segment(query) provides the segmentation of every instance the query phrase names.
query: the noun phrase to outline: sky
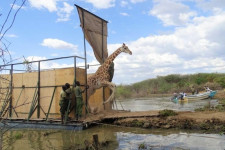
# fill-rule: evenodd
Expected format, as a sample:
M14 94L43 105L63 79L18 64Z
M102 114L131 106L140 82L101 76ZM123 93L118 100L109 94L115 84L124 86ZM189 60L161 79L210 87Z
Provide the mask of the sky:
M14 24L4 37L3 41L7 44L14 62L23 62L25 57L26 60L40 60L75 55L84 57L83 34L80 26L80 22L76 8L74 4L78 5L108 21L108 52L111 54L125 43L133 53L132 55L122 53L114 60L115 68L113 82L117 84L130 84L159 76L164 76L170 74L218 73L225 73L225 0L103 0L78 0L74 1L68 0L28 0L17 15ZM41 64L41 69L64 67L69 67L73 66L73 60L68 60L45 62ZM0 24L1 27L14 0L5 0L0 2ZM87 63L91 65L98 64L91 48L86 41L87 47ZM14 13L23 0L17 0L13 10ZM94 73L98 67L90 67L87 73ZM83 65L83 61L78 59L78 65Z

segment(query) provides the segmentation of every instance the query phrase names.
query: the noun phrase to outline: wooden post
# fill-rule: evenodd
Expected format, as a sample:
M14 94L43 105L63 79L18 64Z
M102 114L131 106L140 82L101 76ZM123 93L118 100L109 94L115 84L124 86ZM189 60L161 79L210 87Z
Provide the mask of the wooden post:
M3 131L2 133L3 128L0 128L0 150L2 150L2 146L3 148L2 144L3 146Z
M95 134L93 136L93 145L97 150L99 147L99 143L98 136L99 135Z

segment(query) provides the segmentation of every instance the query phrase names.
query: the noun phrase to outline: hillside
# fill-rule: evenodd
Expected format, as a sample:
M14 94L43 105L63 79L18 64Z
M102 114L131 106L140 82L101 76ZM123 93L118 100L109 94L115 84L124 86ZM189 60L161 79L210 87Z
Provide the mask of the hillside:
M130 85L121 85L117 86L116 91L116 98L118 99L125 98L146 97L150 96L153 94L171 94L176 92L180 92L191 93L191 87L194 87L195 90L202 91L204 90L204 86L208 86L210 89L215 90L220 90L224 88L225 88L225 73L199 73L197 74L183 75L177 74L173 74L165 76L159 76L156 78L146 80Z

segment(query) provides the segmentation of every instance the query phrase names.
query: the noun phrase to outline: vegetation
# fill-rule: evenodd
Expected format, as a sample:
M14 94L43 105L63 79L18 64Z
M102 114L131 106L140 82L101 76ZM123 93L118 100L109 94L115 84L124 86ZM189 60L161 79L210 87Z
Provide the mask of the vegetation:
M175 112L176 111L166 109L165 110L159 111L159 116L163 117L174 116L178 114Z
M17 132L14 137L15 140L18 140L22 138L23 136L23 134L19 132Z
M152 95L153 94L171 94L176 92L180 92L182 91L187 93L191 93L191 87L194 87L194 89L200 91L204 90L204 86L208 86L213 90L220 90L224 88L225 88L225 74L223 73L199 73L197 74L183 75L177 74L173 74L165 76L158 76L157 78L145 80L131 85L121 85L117 86L116 93L116 98L119 99L126 98L147 97Z
M218 105L214 106L216 107L210 105L210 102L209 104L204 106L203 108L198 108L194 110L197 111L215 111L224 112L225 110L225 99L219 99Z
M147 145L146 147L145 143L141 143L138 147L139 150L142 150L147 149Z

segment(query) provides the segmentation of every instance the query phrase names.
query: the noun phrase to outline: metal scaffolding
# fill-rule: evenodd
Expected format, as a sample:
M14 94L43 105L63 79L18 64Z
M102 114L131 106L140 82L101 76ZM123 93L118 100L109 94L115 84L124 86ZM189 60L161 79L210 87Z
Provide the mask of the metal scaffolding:
M13 76L15 66L18 65L24 65L24 63L16 63L12 64L0 65L0 68L4 68L1 70L4 70L5 67L12 67L9 69L5 69L10 71L10 76L9 87L0 87L2 89L7 89L7 92L4 103L3 104L0 111L0 117L3 117L6 113L8 111L10 119L12 116L12 111L13 109L17 116L17 114L15 111L15 110L12 105L12 97L13 89L21 89L21 91L18 98L17 97L16 106L20 98L22 91L27 88L35 88L35 90L32 102L31 103L30 111L28 115L28 119L26 120L30 121L29 120L35 111L36 109L37 111L37 118L40 118L40 111L42 110L46 117L46 120L48 120L48 118L52 104L53 99L57 87L61 87L63 85L45 86L41 86L41 62L51 61L56 60L72 58L74 59L74 81L73 85L75 84L76 80L76 68L79 67L85 67L85 77L87 81L87 74L86 56L85 54L85 58L78 56L73 56L61 57L49 59L33 61L25 62L28 63L38 63L38 70L34 70L38 72L37 81L37 86L33 87L32 86L28 87L24 86L24 85L20 87L14 87L13 84ZM40 104L40 98L41 94L40 89L43 88L50 88L52 87L54 88L53 92L47 113L45 113ZM77 59L81 59L85 61L85 66L77 66ZM17 72L18 70L17 70L15 69ZM19 70L19 71L21 71L23 70ZM49 68L52 69L54 68Z

